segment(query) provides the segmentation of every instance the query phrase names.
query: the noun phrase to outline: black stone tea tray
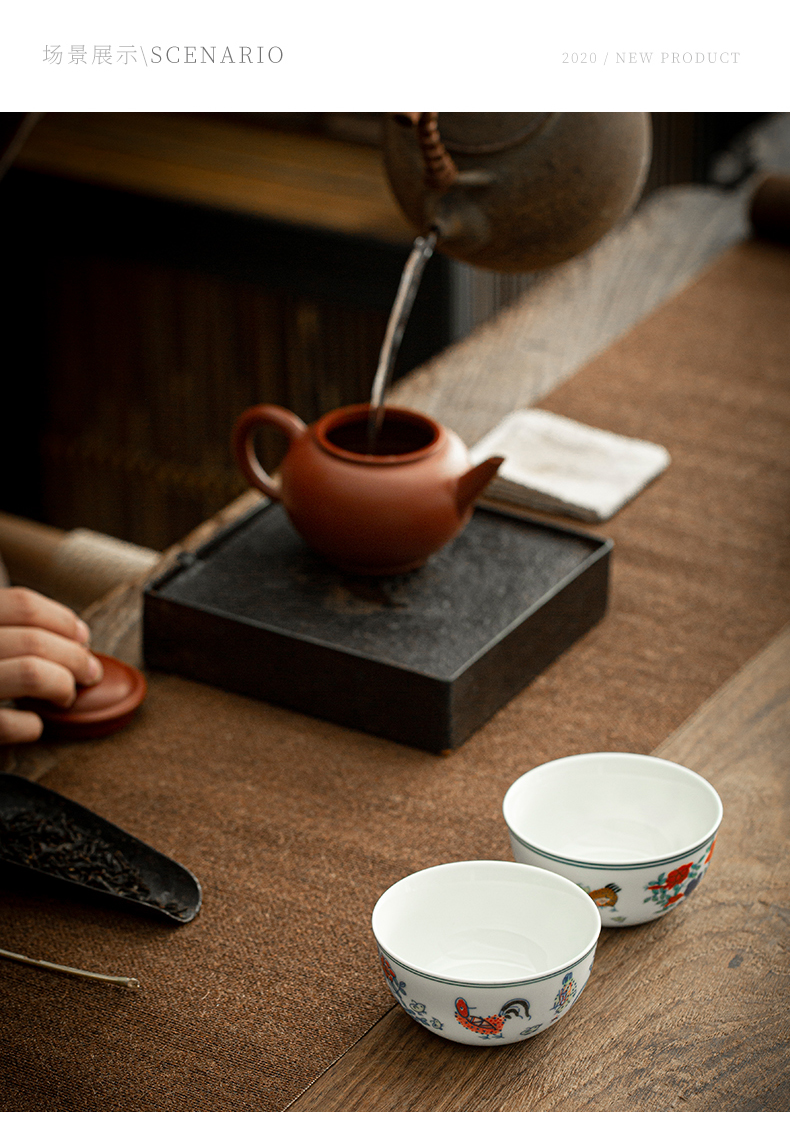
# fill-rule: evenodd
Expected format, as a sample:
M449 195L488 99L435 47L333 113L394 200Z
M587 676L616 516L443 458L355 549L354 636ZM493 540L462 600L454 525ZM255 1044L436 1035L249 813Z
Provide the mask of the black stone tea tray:
M23 893L33 892L78 899L102 907L120 908L175 923L191 922L200 910L202 895L200 884L189 870L85 807L37 783L13 774L0 773L0 872L3 884ZM23 858L23 846L30 851L27 858Z
M390 578L363 578L342 574L310 551L291 526L280 505L264 502L192 554L182 554L173 568L147 586L144 596L143 654L148 665L429 751L443 752L457 747L604 615L607 601L610 541L556 525L478 508L462 533L414 573Z

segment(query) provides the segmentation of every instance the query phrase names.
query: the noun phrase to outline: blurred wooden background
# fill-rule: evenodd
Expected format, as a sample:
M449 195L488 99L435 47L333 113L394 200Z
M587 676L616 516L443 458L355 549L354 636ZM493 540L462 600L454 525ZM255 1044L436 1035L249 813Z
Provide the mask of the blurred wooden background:
M309 422L336 405L367 399L389 310L413 235L390 196L379 157L379 114L51 114L38 120L0 185L0 211L9 288L3 304L7 383L14 388L14 410L6 402L0 466L0 509L62 528L82 526L161 551L219 509L245 488L227 449L235 416L252 403L271 400L290 407ZM403 345L396 375L412 370L529 289L535 278L484 273L435 255L429 264ZM750 170L748 130L767 114L654 114L654 157L646 192L680 181L737 185ZM283 451L275 433L262 441L261 458L271 469Z

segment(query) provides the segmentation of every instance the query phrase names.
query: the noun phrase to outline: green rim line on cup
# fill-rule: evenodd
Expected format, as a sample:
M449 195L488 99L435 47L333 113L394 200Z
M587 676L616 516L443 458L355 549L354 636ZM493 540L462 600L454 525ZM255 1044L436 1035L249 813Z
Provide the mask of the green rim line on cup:
M455 986L478 989L500 989L517 985L527 981L530 985L554 977L560 973L572 970L584 961L594 949L600 938L600 931L583 954L571 962L555 967L551 971L543 973L539 976L527 976L508 979L496 982L478 982L440 976L436 974L429 974L412 967L406 963L390 954L381 943L377 943L380 953L390 961L395 963L405 972L428 980Z
M573 859L545 851L532 844L520 836L508 824L508 830L519 843L533 852L545 858L567 866L595 870L630 870L635 871L653 869L658 865L670 864L683 859L697 852L707 846L716 837L721 821L721 816L715 828L707 838L680 853L664 856L659 856L649 861L622 863L605 861L593 862Z

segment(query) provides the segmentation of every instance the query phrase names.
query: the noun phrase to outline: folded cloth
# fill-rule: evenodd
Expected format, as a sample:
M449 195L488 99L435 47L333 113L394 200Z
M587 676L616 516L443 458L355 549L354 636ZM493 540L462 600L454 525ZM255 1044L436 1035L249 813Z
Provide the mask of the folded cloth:
M648 441L617 435L543 410L527 409L510 413L472 449L472 458L475 463L493 455L505 456L505 462L484 493L486 497L571 516L587 522L602 522L609 518L667 467L671 459L666 448Z

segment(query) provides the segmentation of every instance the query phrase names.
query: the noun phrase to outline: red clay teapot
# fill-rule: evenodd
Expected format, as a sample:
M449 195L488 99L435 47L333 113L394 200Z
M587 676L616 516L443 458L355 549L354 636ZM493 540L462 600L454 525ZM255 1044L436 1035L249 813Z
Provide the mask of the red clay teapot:
M344 572L367 575L397 575L417 568L461 531L471 516L475 501L504 460L495 456L472 468L466 447L457 435L424 414L398 407L387 407L380 430L370 453L369 404L356 405L332 411L308 428L293 412L275 405L263 404L249 408L235 423L232 441L234 454L248 482L271 498L282 502L294 527L310 547ZM279 483L261 468L252 443L256 429L265 424L279 428L289 438L289 447L279 469Z

